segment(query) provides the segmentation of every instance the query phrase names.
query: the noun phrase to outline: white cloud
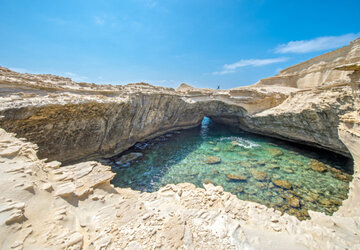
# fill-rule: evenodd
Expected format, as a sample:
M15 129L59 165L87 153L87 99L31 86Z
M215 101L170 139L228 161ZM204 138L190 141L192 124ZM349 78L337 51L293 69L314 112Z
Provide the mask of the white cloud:
M211 74L216 75L222 75L226 74L233 73L235 72L237 68L248 66L258 67L261 66L277 63L284 62L288 60L288 58L284 57L278 57L280 58L262 59L251 59L241 60L235 63L231 64L226 64L223 66L223 70L218 72L214 72Z
M349 44L353 40L360 37L360 33L352 33L339 36L328 36L320 37L309 40L291 41L286 44L280 44L275 48L275 52L283 54L286 53L305 53L325 50L338 48Z
M102 18L97 16L94 17L95 23L95 24L99 25L103 25L105 22L106 21Z

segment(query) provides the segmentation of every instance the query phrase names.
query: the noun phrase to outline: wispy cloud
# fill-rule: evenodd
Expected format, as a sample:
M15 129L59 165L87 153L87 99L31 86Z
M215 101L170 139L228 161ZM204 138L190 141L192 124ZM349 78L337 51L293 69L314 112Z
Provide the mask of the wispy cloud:
M63 73L67 76L71 77L72 79L72 80L80 82L84 82L84 81L88 80L88 77L84 76L81 76L75 73L67 72L65 73Z
M104 25L105 21L105 19L97 16L94 17L95 24L100 25Z
M157 6L158 2L155 0L143 0L144 4L145 7L150 8L155 8L153 7Z
M45 17L44 20L53 24L61 26L66 25L72 24L71 23L71 22L62 18L54 17Z
M339 36L329 36L319 37L309 40L290 41L286 44L281 44L276 47L275 50L276 53L284 54L285 53L305 53L325 50L338 48L347 45L351 41L359 37L360 37L360 33L352 33Z
M278 57L280 58L262 59L251 59L241 60L235 63L231 64L226 64L223 66L223 70L218 72L214 72L211 74L216 75L222 75L232 73L234 73L238 68L243 67L249 66L256 67L263 66L276 63L284 62L288 60L290 58L282 57Z

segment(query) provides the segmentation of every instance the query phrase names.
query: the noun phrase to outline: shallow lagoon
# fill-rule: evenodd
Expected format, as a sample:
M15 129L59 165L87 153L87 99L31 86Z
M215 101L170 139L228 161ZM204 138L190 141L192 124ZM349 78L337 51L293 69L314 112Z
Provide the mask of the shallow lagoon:
M110 159L113 171L117 174L112 182L115 186L148 192L153 192L166 185L187 182L192 183L199 187L203 187L203 183L210 183L223 186L225 191L233 193L240 199L254 201L298 217L300 219L308 219L308 210L318 211L330 214L336 211L347 196L353 167L351 160L331 152L256 135L231 127L212 122L209 118L205 118L200 126L196 128L174 132L143 143L138 143L126 152ZM140 152L144 155L128 163L119 162L120 157L133 152ZM220 163L208 164L210 160L220 160ZM212 159L208 156L217 156Z

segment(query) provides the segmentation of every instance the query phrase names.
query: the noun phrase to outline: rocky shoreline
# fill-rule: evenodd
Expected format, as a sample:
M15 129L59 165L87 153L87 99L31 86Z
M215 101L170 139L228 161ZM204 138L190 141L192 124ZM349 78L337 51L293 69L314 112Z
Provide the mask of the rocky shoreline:
M313 248L317 249L342 248L360 249L359 224L360 212L357 208L360 203L360 122L359 101L360 39L345 47L281 71L276 77L262 80L254 86L225 90L197 89L184 84L176 90L152 86L144 83L121 86L105 86L74 82L70 79L51 75L20 74L0 67L0 128L0 188L1 192L0 217L0 246L5 249L39 248L46 249L110 249L125 248L129 249L178 248L199 249L218 248L235 249L250 248L303 249ZM310 211L311 220L299 222L296 218L255 203L238 200L235 196L209 184L202 190L190 184L169 185L154 193L141 193L127 189L114 188L109 182L114 176L109 167L96 162L85 161L74 165L70 163L103 156L111 156L123 151L138 142L175 130L197 126L205 115L216 121L237 126L249 131L324 148L353 158L355 163L353 180L350 185L349 198L332 217ZM60 161L68 165L62 168Z

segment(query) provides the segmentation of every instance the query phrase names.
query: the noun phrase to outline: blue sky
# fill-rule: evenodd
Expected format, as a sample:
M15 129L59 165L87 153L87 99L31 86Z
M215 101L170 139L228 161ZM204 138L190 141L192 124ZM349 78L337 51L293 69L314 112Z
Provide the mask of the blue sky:
M222 88L230 88L252 84L262 78L275 75L279 70L347 44L360 35L360 0L325 1L233 0L63 0L0 0L0 65L22 72L37 73L50 73L70 77L77 81L119 84L144 81L152 84L177 88L180 83L185 82L194 86L216 88L219 83Z

